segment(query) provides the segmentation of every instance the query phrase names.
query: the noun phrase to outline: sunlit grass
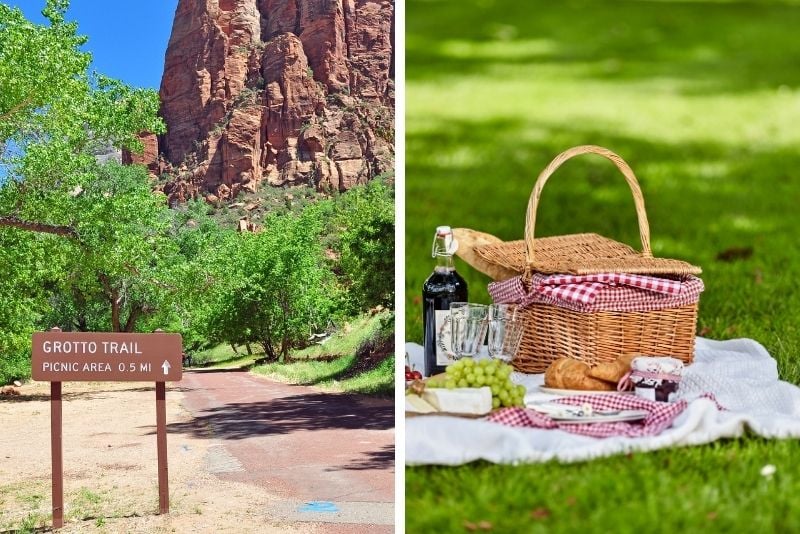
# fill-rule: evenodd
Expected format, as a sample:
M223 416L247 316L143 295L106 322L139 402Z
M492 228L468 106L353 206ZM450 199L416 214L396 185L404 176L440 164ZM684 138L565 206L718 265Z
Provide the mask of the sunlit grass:
M302 359L312 359L322 357L342 356L350 354L361 344L374 335L389 318L392 314L387 311L373 316L365 315L352 320L341 325L334 335L318 343L315 343L304 349L293 352L291 358L295 360Z
M256 344L251 345L252 354L248 355L244 347L237 348L236 353L230 345L222 344L197 353L194 357L194 365L209 369L234 368L249 369L253 372L276 380L299 385L312 385L329 391L383 395L392 395L394 390L394 357L363 365L364 354L359 355L359 350L366 344L382 339L393 331L394 312L384 311L379 313L362 315L339 325L329 338L311 344L305 348L292 351L286 361L253 364L264 358L263 348Z
M243 368L251 366L259 356L255 354L251 355L235 355L230 358L218 361L204 367L211 369L236 368Z
M391 395L394 390L394 358L390 357L377 361L369 360L364 347L371 343L378 343L392 332L394 316L392 312L386 311L378 314L362 316L342 326L330 337L305 349L293 352L287 362L272 362L259 365L253 368L252 372L285 382L302 385L311 385L331 391L368 394Z
M795 462L797 442L792 441L770 442L752 438L692 448L667 450L598 460L577 465L503 466L482 463L459 467L437 467L406 469L406 532L466 532L465 524L486 521L492 525L491 532L583 532L592 533L621 532L796 532L800 526L800 513L793 495L799 483ZM777 466L773 477L761 476L760 471L767 464Z
M300 361L289 363L268 363L256 366L253 370L255 373L279 379L290 383L304 385L312 385L330 382L330 377L339 375L351 366L355 359L354 355L336 357L332 360L316 360Z
M253 372L293 384L312 385L331 391L355 393L391 395L394 390L394 357L386 358L373 368L358 374L341 378L356 361L355 355L347 355L328 361L313 360L297 361L288 364L274 363L260 365L254 368Z

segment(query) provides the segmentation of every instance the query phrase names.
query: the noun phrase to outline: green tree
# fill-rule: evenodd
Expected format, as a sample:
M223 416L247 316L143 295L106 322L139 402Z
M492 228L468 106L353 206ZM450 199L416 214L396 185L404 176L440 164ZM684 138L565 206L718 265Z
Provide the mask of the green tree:
M163 196L152 193L145 168L138 166L125 167L114 163L98 166L86 188L75 199L75 208L81 215L73 227L77 236L72 245L72 261L65 267L63 298L74 312L72 328L133 332L139 319L170 305L179 289L174 280L174 271L183 260L170 233L171 215ZM98 315L97 303L103 304Z
M65 20L67 0L48 0L43 11L49 25L38 25L26 20L20 9L0 3L0 164L6 173L0 208L0 225L73 237L80 213L75 210L77 188L86 188L96 167L92 149L98 144L110 143L117 148L142 149L136 134L142 131L164 132L164 126L157 114L160 101L155 91L133 88L117 80L88 72L91 54L78 49L87 41L85 37L77 35L77 24Z
M30 332L39 325L45 326L62 312L63 327L88 328L90 324L116 330L133 329L138 319L164 303L170 294L164 282L175 257L163 236L166 207L163 198L153 197L143 170L99 165L93 154L97 146L111 143L115 148L142 149L136 134L142 131L164 132L164 124L157 115L159 100L156 92L134 88L104 76L88 72L92 55L79 49L87 39L77 34L77 24L65 20L67 0L47 0L43 12L48 23L41 25L27 21L20 10L0 2L0 245L0 357L17 371L0 371L0 379L18 372L18 362L25 361Z
M21 10L0 3L0 140L8 139L29 128L38 112L62 99L64 84L70 84L84 76L91 61L91 54L79 51L79 47L86 43L86 38L76 34L77 25L73 22L65 22L64 17L68 1L48 1L42 13L50 21L50 26L40 26L26 20Z
M272 216L265 223L265 230L255 234L233 234L217 252L213 275L215 281L208 318L209 338L230 343L256 342L261 344L268 359L287 356L290 349L304 343L312 331L327 324L338 297L333 275L326 265L322 246L320 242L321 222L312 210L307 210L301 215Z
M170 234L177 247L181 262L177 262L172 270L172 281L179 289L170 308L164 308L153 316L153 320L160 321L158 326L165 329L171 324L171 331L177 331L183 334L184 345L195 351L209 345L209 331L207 323L211 313L211 303L217 288L225 286L229 278L225 266L232 260L219 252L227 249L229 241L235 239L235 232L222 226L209 215L214 212L203 200L193 200L170 211L173 215ZM233 340L233 343L245 343L247 339Z
M31 335L37 324L48 310L50 289L58 284L62 267L67 259L66 240L53 236L42 236L32 233L0 228L0 307L0 384L27 376L29 372L30 344Z
M349 291L349 298L353 311L361 311L379 305L392 308L394 300L394 245L395 237L393 189L377 180L363 186L356 187L338 198L334 219L334 233L340 237L335 245L340 255L339 265Z

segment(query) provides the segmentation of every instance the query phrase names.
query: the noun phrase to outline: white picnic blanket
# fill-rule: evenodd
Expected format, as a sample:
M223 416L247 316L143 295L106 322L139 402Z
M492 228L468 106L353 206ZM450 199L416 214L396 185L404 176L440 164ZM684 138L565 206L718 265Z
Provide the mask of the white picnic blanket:
M743 435L746 429L766 438L800 438L800 388L779 379L776 362L760 344L750 339L719 341L697 338L694 363L685 369L678 395L690 401L688 408L676 418L672 426L659 435L639 438L616 437L608 438L592 438L558 430L515 428L480 420L443 416L418 416L406 418L406 464L411 465L437 464L458 465L481 459L497 463L544 462L555 459L561 462L576 462L635 451L647 451L670 447L705 444L721 438L731 438ZM557 397L539 392L544 376L514 373L513 379L528 388L526 403L553 399ZM421 369L422 346L407 343L406 349L412 362ZM724 411L720 411L712 400L696 397L706 392L713 393Z

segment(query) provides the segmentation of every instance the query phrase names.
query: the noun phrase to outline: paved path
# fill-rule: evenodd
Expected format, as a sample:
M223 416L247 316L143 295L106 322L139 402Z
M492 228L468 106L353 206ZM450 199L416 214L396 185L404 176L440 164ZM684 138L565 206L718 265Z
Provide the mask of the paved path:
M206 467L222 479L256 485L283 499L275 509L265 511L266 516L282 519L326 523L326 531L338 533L354 532L392 532L394 519L394 413L392 401L348 395L325 393L309 387L287 385L257 377L243 371L185 372L181 384L185 394L184 406L195 415L191 422L169 425L169 433L196 433L214 438L217 442L209 451Z

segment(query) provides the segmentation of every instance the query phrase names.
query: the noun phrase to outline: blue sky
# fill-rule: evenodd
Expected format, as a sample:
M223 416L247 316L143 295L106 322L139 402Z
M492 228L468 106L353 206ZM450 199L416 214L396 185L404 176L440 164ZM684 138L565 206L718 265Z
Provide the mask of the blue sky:
M88 36L88 41L84 48L93 54L93 68L103 74L123 81L134 86L158 89L163 71L164 57L178 0L72 0L67 15L68 20L78 21L78 33ZM41 13L46 0L2 0L5 4L20 8L29 20L39 23L45 23Z

